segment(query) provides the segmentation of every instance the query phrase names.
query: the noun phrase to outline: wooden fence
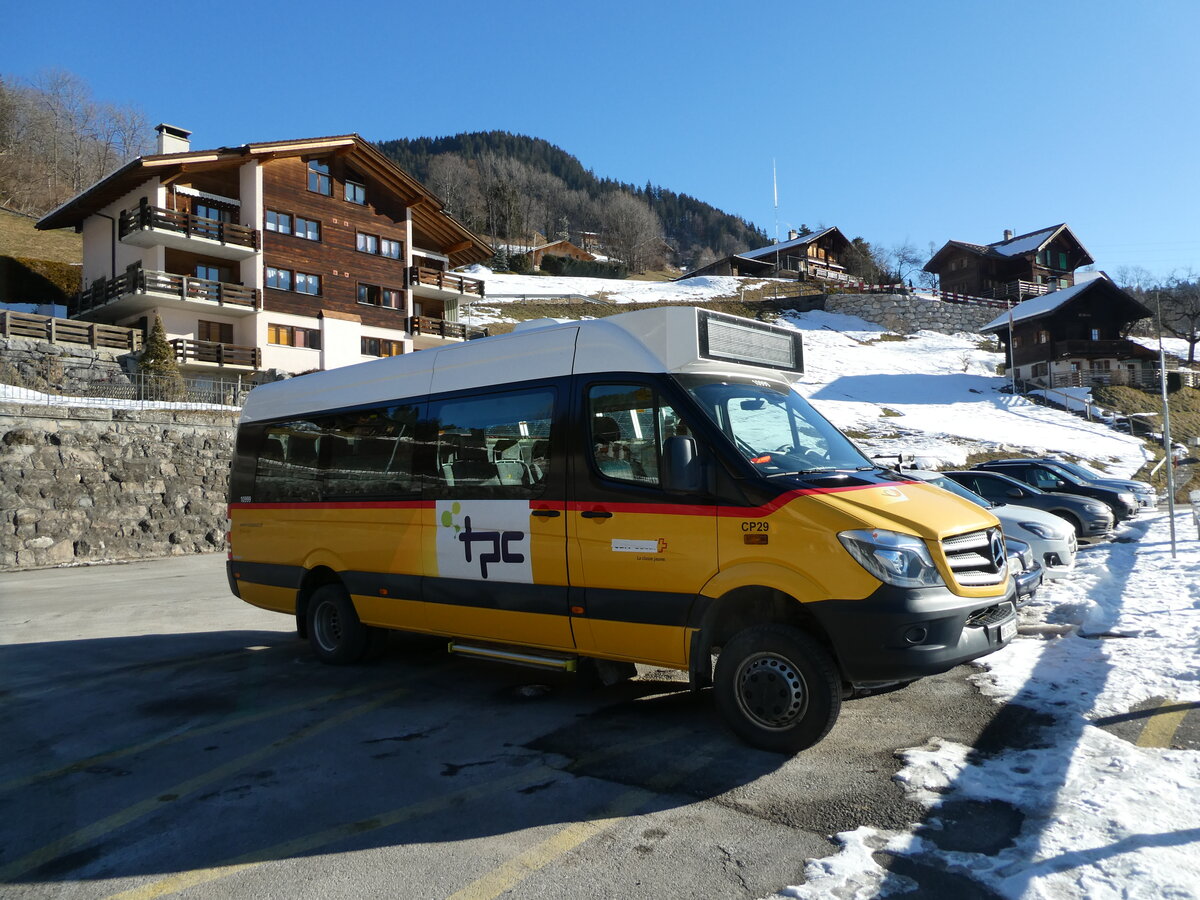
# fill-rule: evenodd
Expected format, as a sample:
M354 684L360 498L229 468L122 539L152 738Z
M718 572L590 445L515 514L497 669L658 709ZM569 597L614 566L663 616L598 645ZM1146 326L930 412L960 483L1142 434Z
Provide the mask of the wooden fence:
M0 314L0 337L11 337L35 339L57 344L78 344L96 348L123 350L133 352L142 348L143 333L138 329L3 310Z

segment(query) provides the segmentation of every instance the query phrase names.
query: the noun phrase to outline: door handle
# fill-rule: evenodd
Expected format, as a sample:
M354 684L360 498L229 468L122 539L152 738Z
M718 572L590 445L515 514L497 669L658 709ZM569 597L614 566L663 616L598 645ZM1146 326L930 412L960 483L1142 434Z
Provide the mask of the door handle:
M581 513L582 518L611 518L613 514L609 511L597 510L586 510Z
M537 509L532 511L531 510L531 515L541 517L549 518L560 517L560 511L555 509Z

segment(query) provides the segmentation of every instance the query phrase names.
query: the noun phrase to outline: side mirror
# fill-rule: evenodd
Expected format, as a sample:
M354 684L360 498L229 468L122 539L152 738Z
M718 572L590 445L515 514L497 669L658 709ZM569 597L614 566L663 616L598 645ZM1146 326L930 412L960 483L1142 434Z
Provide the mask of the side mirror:
M664 446L665 472L663 482L664 487L667 491L679 493L701 493L704 489L704 476L702 463L698 455L695 440L690 436L676 435L667 439Z
M1006 491L1006 495L1013 498L1020 498L1024 496L1024 492L1019 488L1014 487L1010 488Z

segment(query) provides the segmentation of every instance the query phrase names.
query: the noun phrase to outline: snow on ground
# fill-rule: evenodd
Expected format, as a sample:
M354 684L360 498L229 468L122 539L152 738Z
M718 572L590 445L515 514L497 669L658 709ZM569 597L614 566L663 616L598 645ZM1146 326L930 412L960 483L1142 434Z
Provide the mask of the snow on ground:
M476 265L467 268L464 272L485 282L486 303L529 297L559 297L577 295L603 298L614 303L661 302L697 303L720 298L738 298L742 292L770 283L772 279L755 280L730 276L703 276L676 282L631 281L599 278L501 274L493 272L485 266ZM782 282L791 286L795 282Z
M793 314L779 322L803 331L805 372L798 390L841 429L856 433L893 427L902 434L888 443L866 437L859 442L871 452L910 452L943 465L962 465L973 447L963 442L985 442L1015 450L1070 454L1106 462L1107 471L1127 476L1137 471L1149 457L1141 440L1117 433L1103 423L1091 422L1001 391L1007 380L994 374L1001 355L980 348L981 336L964 334L952 336L923 331L904 340L884 339L887 330L856 317L819 311Z
M1200 888L1200 752L1139 747L1098 727L1108 717L1121 718L1148 701L1176 706L1200 701L1200 546L1188 516L1176 514L1178 554L1172 558L1168 517L1160 512L1126 527L1125 537L1137 540L1099 545L1082 552L1073 578L1046 584L1022 611L1022 636L1002 650L979 661L980 674L973 678L986 695L1042 713L1050 722L1031 747L986 755L940 739L901 752L905 766L895 778L908 795L929 810L923 822L905 831L881 831L864 827L836 836L841 852L807 864L805 885L785 889L780 896L799 898L865 898L883 896L913 885L910 880L885 871L870 855L879 849L973 879L1007 898L1197 898ZM939 811L966 802L1013 807L1026 817L1014 842L997 853L938 849Z

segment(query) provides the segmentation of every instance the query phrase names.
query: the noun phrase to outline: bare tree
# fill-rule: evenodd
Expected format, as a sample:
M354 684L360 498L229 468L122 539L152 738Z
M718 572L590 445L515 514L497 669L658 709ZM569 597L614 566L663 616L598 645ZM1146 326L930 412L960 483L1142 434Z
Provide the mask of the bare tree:
M1200 281L1189 272L1186 276L1170 276L1166 285L1159 289L1163 328L1178 338L1188 342L1188 354L1187 363L1191 366L1195 361L1196 346L1200 341Z
M910 240L905 242L895 245L888 251L887 258L892 278L898 283L903 283L909 280L924 264L926 259L920 250Z
M643 272L658 258L663 238L663 229L658 217L645 202L623 192L613 192L605 198L601 211L602 232L605 247L626 265L630 272Z

